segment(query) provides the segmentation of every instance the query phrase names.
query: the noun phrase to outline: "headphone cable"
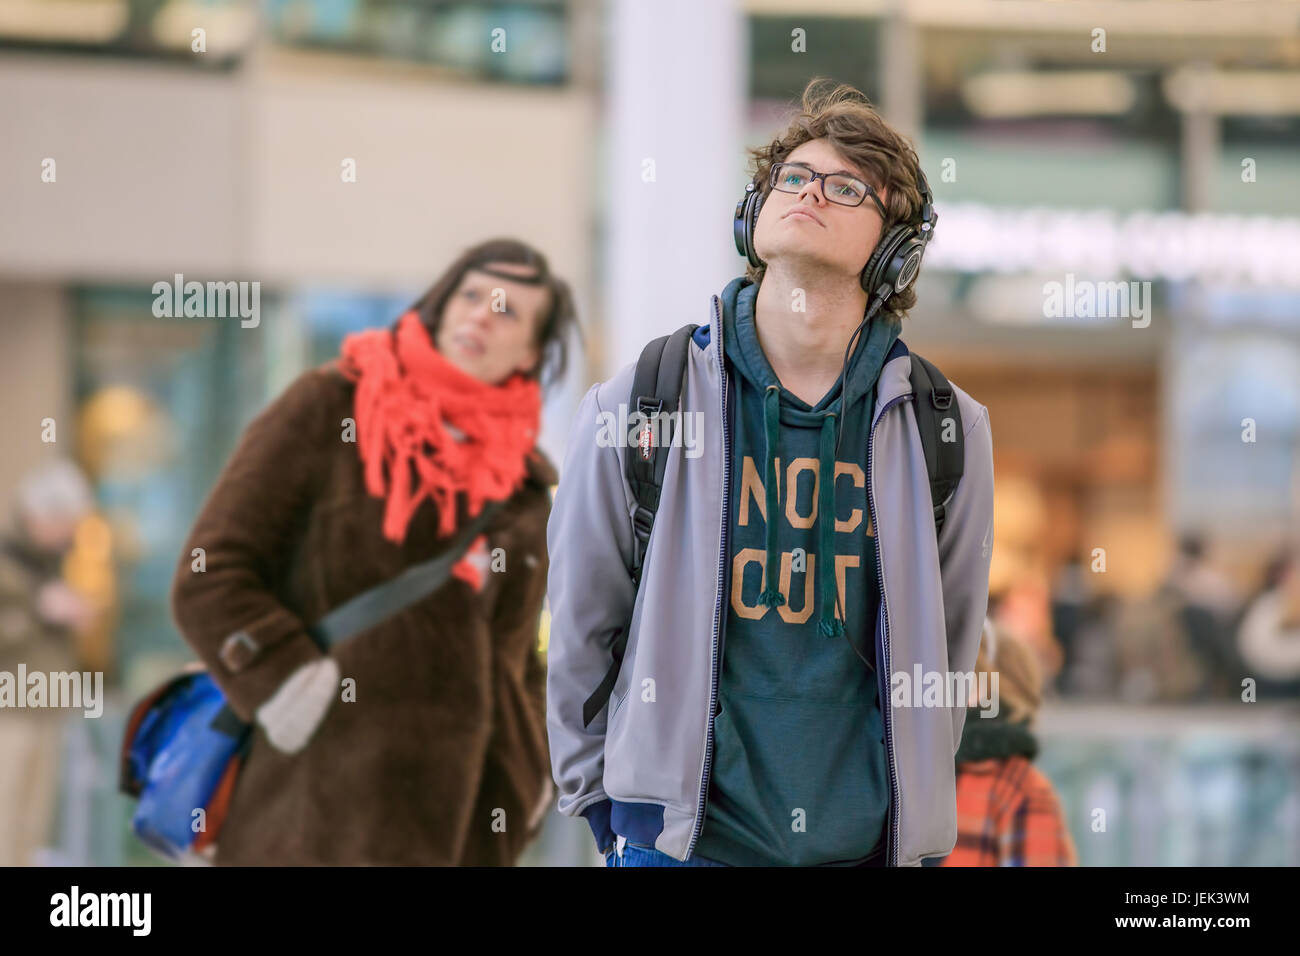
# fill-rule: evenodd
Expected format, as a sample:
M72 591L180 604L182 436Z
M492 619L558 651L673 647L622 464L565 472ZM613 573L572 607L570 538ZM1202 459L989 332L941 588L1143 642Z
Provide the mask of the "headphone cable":
M856 340L864 328L884 303L886 296L881 294L876 294L859 325L855 330L846 346L839 383L841 408L840 413L837 417L837 436L834 454L838 455L842 437L843 421L845 409L844 400L844 389L849 367L849 357ZM856 365L858 356L854 355L853 361Z
M852 335L846 347L840 378L839 398L841 406L840 413L837 417L837 435L835 449L835 455L837 458L842 436L844 414L846 410L844 391L850 356L855 341L869 321L873 318L885 301L887 295L878 293L873 298L862 320ZM856 655L874 672L874 668L849 637L847 626L842 633ZM841 622L847 620L837 592L835 601ZM855 365L858 356L854 354L853 358ZM835 516L830 516L832 521Z

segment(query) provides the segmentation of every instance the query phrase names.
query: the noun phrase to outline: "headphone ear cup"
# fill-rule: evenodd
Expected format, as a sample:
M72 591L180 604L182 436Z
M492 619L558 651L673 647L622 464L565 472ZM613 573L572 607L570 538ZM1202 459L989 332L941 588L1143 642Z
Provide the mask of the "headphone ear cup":
M733 236L737 251L740 255L744 256L751 265L756 267L761 264L753 248L754 228L763 199L757 189L748 189L737 205L733 225Z
M747 192L737 203L733 218L733 239L738 254L748 258L746 221L750 196Z
M913 233L900 247L895 256L899 263L897 274L892 277L891 281L896 293L900 293L912 285L919 274L926 242Z
M868 294L874 295L878 287L888 279L892 287L892 277L888 277L886 273L895 253L911 231L908 226L895 226L879 241L861 274L861 286Z
M764 200L761 191L756 190L752 199L746 221L746 233L747 257L750 264L755 267L762 266L762 262L758 256L754 247L754 238L757 222Z

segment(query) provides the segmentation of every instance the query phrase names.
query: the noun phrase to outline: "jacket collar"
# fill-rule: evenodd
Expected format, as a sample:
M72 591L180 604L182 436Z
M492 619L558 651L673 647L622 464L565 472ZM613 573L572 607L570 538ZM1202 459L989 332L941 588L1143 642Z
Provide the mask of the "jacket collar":
M876 411L877 415L889 402L901 396L912 393L910 352L900 338L894 344L887 356L877 384L878 391Z

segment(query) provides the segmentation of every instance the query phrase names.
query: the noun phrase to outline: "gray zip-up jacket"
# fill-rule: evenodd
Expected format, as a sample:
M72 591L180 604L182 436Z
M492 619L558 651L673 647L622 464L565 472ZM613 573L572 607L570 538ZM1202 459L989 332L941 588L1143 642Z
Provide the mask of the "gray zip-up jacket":
M728 373L724 359L720 299L714 295L710 323L697 329L689 348L680 409L700 426L695 437L684 425L680 444L668 445L663 487L638 590L632 582L634 497L623 475L627 441L611 442L631 388L635 362L585 394L576 413L548 527L550 627L547 688L547 727L560 813L586 817L602 852L620 835L683 861L693 852L703 824L712 756L721 638L726 623L725 579L731 458ZM973 671L985 611L993 532L993 478L991 432L987 409L954 385L965 435L965 467L937 542L928 474L912 404L909 355L900 340L881 371L868 444L868 500L879 551L882 603L875 637L886 743L892 799L886 833L888 866L918 866L924 857L947 855L957 842L954 761L966 714L965 693L922 707L917 677L953 686L953 674ZM583 704L600 684L612 662L611 645L617 631L630 627L628 644L609 703L584 727Z

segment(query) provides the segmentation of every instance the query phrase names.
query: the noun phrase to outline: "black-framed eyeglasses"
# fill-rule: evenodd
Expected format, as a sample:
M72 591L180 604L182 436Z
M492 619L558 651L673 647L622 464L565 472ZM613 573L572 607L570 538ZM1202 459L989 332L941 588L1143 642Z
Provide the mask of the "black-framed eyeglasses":
M798 193L813 180L821 179L823 194L827 200L842 205L853 207L861 205L868 196L872 198L883 219L887 219L887 214L874 188L856 177L842 173L819 173L803 163L778 163L772 166L769 185L775 190L790 193Z

